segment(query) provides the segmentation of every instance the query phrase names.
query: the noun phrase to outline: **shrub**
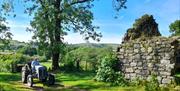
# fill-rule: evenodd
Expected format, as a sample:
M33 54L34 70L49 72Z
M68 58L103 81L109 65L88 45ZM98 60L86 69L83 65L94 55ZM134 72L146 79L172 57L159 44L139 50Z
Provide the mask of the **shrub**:
M95 75L95 80L100 81L106 82L110 82L112 86L113 85L116 85L123 86L127 85L127 82L124 78L123 74L119 71L116 69L116 68L118 64L118 62L115 56L113 55L109 56L107 56L103 59L99 68L98 68L96 76Z
M147 80L141 79L138 77L137 78L131 81L130 85L133 86L144 86L147 82Z
M3 54L5 55L0 55L0 72L15 72L16 70L16 64L21 64L25 63L31 59L31 57L29 56L24 55L20 54Z
M32 56L37 55L37 49L33 47L29 46L24 46L26 47L23 47L19 49L18 49L17 53L20 53L26 55Z
M13 61L11 60L7 60L3 61L5 60L0 60L0 72L11 72L12 69L12 65L11 65Z
M145 91L160 91L162 89L160 89L158 80L156 76L154 75L153 74L150 80L146 82L145 87Z

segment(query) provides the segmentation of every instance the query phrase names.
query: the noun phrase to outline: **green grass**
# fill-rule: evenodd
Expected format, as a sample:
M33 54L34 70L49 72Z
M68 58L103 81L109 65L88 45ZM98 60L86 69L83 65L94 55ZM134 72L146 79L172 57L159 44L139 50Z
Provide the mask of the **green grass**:
M51 61L50 60L46 62L41 62L40 64L47 67L48 70L51 66Z
M52 86L48 86L44 85L36 80L35 81L35 85L33 88L29 88L28 86L21 83L21 77L20 73L0 73L0 91L31 91L35 90L42 89L45 91L80 91L78 90L87 91L143 91L143 88L141 87L121 87L115 86L117 87L112 87L110 84L102 82L97 82L93 80L94 74L91 72L75 72L67 73L63 72L59 72L55 75L56 79L56 84Z
M30 88L26 85L21 83L21 74L19 73L0 73L0 91L27 91L42 90L42 89L45 91L144 91L144 87L134 87L130 86L128 87L112 86L108 83L94 81L93 79L95 75L95 73L89 72L72 72L66 73L68 72L62 72L60 71L55 73L54 72L56 80L56 84L52 86L42 85L44 84L40 83L36 78L35 80L35 84L33 88ZM40 63L48 68L51 66L50 62L42 62L44 63ZM180 76L180 74L175 75L178 76Z
M20 74L15 73L17 74L13 73L15 74L9 73L0 73L0 91L32 91L32 89L30 88L25 88L21 82L20 81L21 77Z
M114 86L114 87L107 83L94 81L93 78L95 74L94 74L90 72L85 72L77 73L79 72L75 72L73 73L62 73L57 75L58 77L56 78L60 80L57 81L59 81L65 86L70 88L70 89L74 88L77 89L81 89L89 91L134 91L132 90L137 91L143 91L143 88L141 87L124 87ZM73 91L75 90L70 90L67 88L65 89L68 89L69 91Z
M134 87L130 86L128 87L112 86L108 83L94 81L93 79L95 75L94 73L90 72L72 72L68 73L64 72L56 72L55 76L56 78L56 84L52 86L43 85L42 83L38 82L37 78L36 80L35 78L35 86L32 88L30 88L26 85L21 83L21 77L20 73L0 73L0 91L32 91L42 89L45 91L144 91L144 88L142 87ZM175 90L169 90L172 91L177 91Z

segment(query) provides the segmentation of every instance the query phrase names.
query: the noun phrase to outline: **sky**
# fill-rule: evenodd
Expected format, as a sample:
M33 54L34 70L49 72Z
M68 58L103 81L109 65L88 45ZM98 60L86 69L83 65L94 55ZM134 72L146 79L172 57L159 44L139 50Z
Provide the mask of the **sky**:
M169 25L173 22L178 19L180 19L180 0L127 0L126 7L127 5L127 9L123 9L118 12L115 11L113 7L113 0L96 0L93 2L94 6L91 11L93 12L94 16L93 24L98 26L101 28L96 31L102 32L103 36L100 42L92 41L94 40L88 40L92 43L115 43L120 44L123 37L126 32L127 29L131 27L135 20L136 19L140 18L142 15L147 14L153 15L158 25L159 30L163 37L164 36L168 36L172 33L169 32ZM33 34L33 33L28 32L27 33L26 28L31 26L29 24L33 17L28 15L24 14L23 8L21 0L16 0L15 4L16 4L15 8L15 12L18 15L14 18L12 17L8 17L7 22L9 22L8 25L11 29L11 31L13 34L13 40L17 40L27 42L32 39L31 38ZM77 33L72 33L70 32L67 36L63 37L66 39L63 41L73 44L80 43L84 43L88 41L84 41L82 36ZM118 19L113 18L118 14Z

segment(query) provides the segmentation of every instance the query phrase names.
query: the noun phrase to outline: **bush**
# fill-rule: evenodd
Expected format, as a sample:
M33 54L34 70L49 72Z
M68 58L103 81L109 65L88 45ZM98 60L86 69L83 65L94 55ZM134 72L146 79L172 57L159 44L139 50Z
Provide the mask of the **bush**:
M145 85L145 91L160 91L162 89L160 89L158 80L156 76L152 75L151 79L149 80L151 81L147 81Z
M12 60L8 60L2 61L4 60L0 60L0 72L11 72L12 70L12 63L13 61Z
M95 77L95 80L100 81L106 82L110 82L112 86L113 85L116 85L123 86L127 85L127 82L124 78L123 74L119 71L117 69L118 62L115 56L113 55L109 56L106 56L102 61L100 66L97 71L97 73Z
M0 72L15 72L16 70L16 65L19 64L23 64L29 61L31 58L30 56L26 56L21 54L3 54L5 55L0 55Z
M26 55L32 56L37 55L37 49L30 46L26 46L21 48L19 49L18 49L17 53L20 53Z

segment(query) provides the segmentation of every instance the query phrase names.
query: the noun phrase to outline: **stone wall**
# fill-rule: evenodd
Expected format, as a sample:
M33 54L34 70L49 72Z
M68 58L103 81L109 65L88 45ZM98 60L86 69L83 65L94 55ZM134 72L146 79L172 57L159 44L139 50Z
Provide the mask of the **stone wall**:
M148 80L151 76L152 74L157 75L158 80L160 84L167 84L174 80L173 74L174 70L175 62L175 51L176 51L178 46L180 46L178 43L178 42L180 38L173 38L157 37L153 37L155 38L143 39L139 39L123 43L119 46L117 51L118 55L118 58L121 64L121 69L124 74L125 74L125 78L129 80L134 80L138 78L140 79L144 79Z

